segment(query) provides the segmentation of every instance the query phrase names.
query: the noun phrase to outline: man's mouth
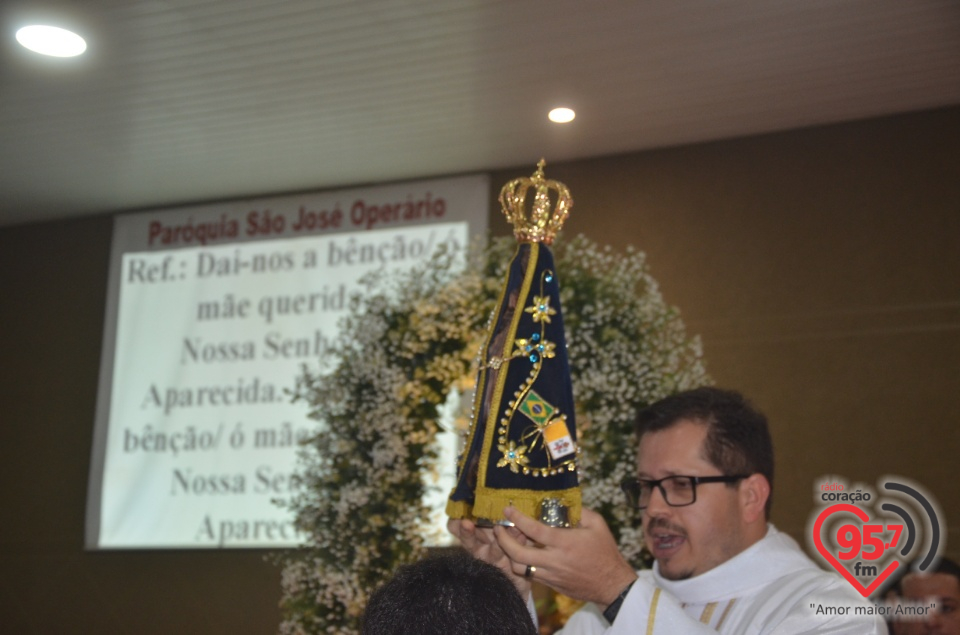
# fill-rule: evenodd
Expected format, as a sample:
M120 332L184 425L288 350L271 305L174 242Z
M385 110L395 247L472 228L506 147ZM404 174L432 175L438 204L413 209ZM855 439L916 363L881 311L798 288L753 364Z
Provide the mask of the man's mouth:
M686 540L686 533L682 528L670 524L664 521L654 522L650 523L647 529L647 534L649 537L650 547L655 557L660 557L666 555L680 547Z
M664 551L674 549L682 544L684 540L682 536L675 534L655 534L653 537L653 546L656 551Z

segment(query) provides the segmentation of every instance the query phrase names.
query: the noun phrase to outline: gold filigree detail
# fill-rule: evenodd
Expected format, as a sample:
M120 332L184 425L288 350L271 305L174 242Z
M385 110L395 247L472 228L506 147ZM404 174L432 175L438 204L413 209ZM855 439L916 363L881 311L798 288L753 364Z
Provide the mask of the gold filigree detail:
M529 459L526 455L527 447L522 445L518 447L514 441L511 441L507 444L502 444L498 445L498 449L503 453L503 457L497 463L497 468L508 466L512 472L519 473L520 468L529 464Z
M555 352L556 344L547 340L535 341L530 339L523 338L515 340L515 345L517 349L514 354L514 357L520 357L535 354L547 359L555 357Z
M491 357L487 363L487 367L492 369L497 370L502 366L505 360L499 357Z
M550 306L550 296L534 296L533 301L533 305L524 309L525 312L532 314L532 318L534 322L538 322L551 323L551 316L556 315L556 310Z
M542 357L546 359L550 359L555 357L555 343L551 342L545 339L538 347L538 351Z

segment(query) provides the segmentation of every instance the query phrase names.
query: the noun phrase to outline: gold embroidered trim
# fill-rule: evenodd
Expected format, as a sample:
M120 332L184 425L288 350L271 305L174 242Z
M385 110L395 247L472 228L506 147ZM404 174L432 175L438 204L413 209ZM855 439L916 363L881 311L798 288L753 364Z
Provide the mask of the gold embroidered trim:
M702 613L700 617L700 622L705 624L709 624L715 610L719 602L712 602L707 604Z
M545 498L554 498L559 500L560 504L567 507L571 526L577 525L581 518L581 492L579 488L549 491L512 489L495 489L478 486L475 493L475 502L470 510L468 503L466 516L496 520L504 519L503 509L510 504L526 515L534 518L539 519L541 501Z
M486 474L490 451L493 446L494 436L497 432L497 423L501 415L499 409L511 360L507 359L499 370L496 383L491 401L492 405L488 413L478 472L478 485L476 497L478 500L482 485L486 483ZM526 269L514 312L504 342L514 342L520 318L524 312L519 308L525 305L533 281L539 249L539 243L531 243L529 253L525 265ZM495 517L501 517L502 511Z
M736 597L735 599L730 600L727 605L723 612L719 621L716 626L716 630L720 631L719 630L722 625L727 617L731 609L736 601Z
M469 454L469 450L472 446L477 427L476 417L480 410L485 390L487 372L478 372L478 381L475 389L472 415L468 432L465 448L458 460L458 479L462 476L466 460ZM487 336L482 345L478 355L478 364L481 370L487 365L489 348L491 343L495 317L499 315L505 299L507 290L505 284L501 290L494 310L489 320ZM514 259L520 251L518 247L514 254ZM494 370L499 369L499 363Z
M654 625L658 602L660 597L661 590L658 586L654 591L648 616L646 635L653 635L654 631Z
M445 510L446 515L450 518L470 518L472 506L468 501L455 501L448 499Z

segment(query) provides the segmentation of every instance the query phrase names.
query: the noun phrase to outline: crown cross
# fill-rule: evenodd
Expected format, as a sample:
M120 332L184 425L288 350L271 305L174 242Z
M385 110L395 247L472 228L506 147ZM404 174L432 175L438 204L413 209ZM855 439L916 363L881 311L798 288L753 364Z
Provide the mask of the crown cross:
M514 228L514 234L519 242L541 242L547 245L551 244L565 221L573 204L573 200L566 185L557 181L546 179L544 173L545 160L541 159L537 165L537 169L531 177L520 177L509 182L501 189L500 201L503 212ZM531 187L534 191L531 212L527 215L526 202ZM551 204L551 191L555 193L556 204Z

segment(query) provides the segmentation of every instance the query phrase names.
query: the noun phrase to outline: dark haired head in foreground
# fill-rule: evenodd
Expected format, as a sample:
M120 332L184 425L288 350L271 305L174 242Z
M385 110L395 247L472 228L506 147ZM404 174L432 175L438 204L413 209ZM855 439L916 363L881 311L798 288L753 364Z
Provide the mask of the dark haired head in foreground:
M470 635L474 634L535 635L536 631L526 606L512 583L498 568L460 552L430 557L399 568L393 578L371 594L362 622L362 635Z

